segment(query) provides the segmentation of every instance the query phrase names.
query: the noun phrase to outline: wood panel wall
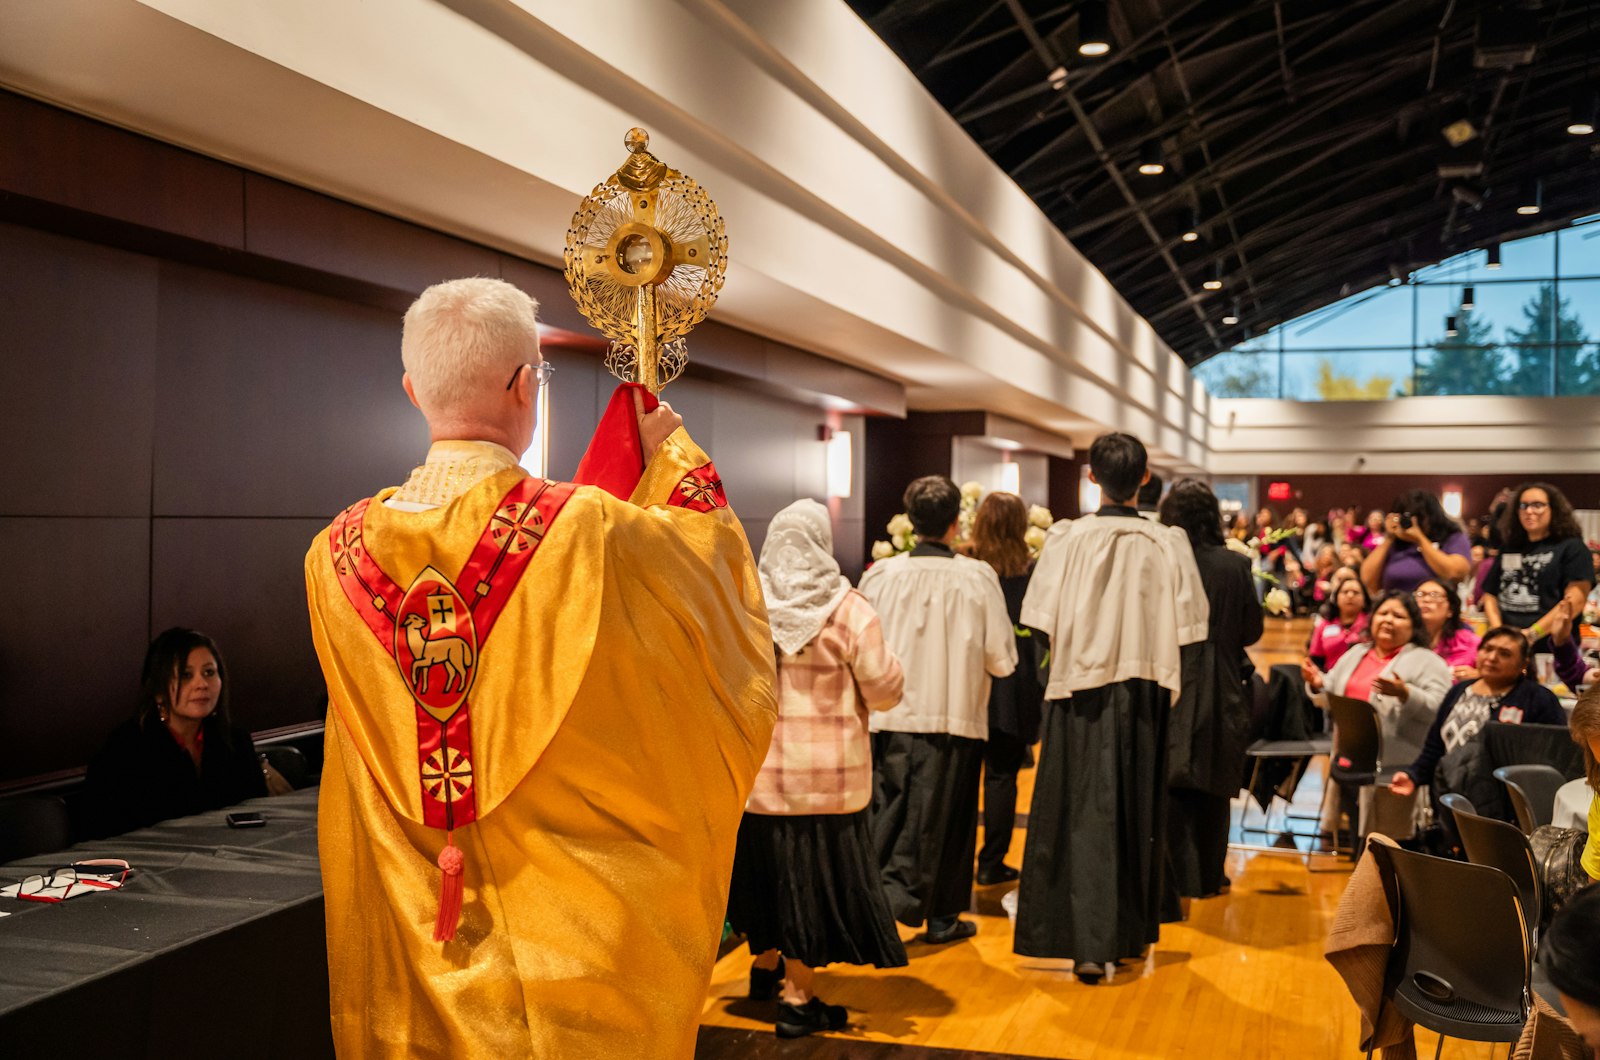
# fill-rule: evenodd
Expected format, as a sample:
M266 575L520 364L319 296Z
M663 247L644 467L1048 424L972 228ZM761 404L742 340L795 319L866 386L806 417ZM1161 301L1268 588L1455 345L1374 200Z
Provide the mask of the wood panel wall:
M324 697L305 619L302 559L312 537L341 507L403 477L427 450L427 429L400 389L399 317L416 293L430 283L461 275L504 276L540 299L544 321L591 336L555 270L403 222L9 94L0 93L0 142L28 149L0 151L0 346L6 378L0 389L0 560L9 570L0 630L0 786L80 766L133 706L140 661L152 633L179 623L215 635L227 656L234 718L252 730L321 719ZM712 322L690 337L694 372L666 393L722 471L730 499L758 550L771 515L797 497L824 494L823 422L866 434L863 418L825 408L903 412L904 394L898 383ZM613 386L591 349L552 348L552 476L571 475ZM840 561L853 576L862 566L865 446L857 446L856 496L833 503Z

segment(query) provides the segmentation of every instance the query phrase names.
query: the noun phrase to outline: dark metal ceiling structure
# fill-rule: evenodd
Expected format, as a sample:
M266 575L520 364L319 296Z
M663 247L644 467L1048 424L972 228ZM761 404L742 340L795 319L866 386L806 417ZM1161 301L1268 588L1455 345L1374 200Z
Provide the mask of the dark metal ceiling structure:
M1071 0L848 0L854 9L903 60L931 93L1187 362L1197 363L1265 329L1459 252L1545 231L1600 209L1600 134L1569 134L1573 112L1593 107L1600 82L1600 0ZM1099 58L1080 55L1080 44L1109 33L1109 51ZM1518 213L1524 197L1541 196L1539 214ZM1140 172L1142 162L1165 167L1157 176Z

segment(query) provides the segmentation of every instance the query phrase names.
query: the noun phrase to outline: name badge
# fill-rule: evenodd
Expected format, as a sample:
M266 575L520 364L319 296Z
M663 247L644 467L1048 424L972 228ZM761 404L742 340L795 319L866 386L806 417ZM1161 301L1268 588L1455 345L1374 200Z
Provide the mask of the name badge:
M1498 720L1503 723L1520 724L1524 716L1523 709L1513 706L1502 706L1499 711Z

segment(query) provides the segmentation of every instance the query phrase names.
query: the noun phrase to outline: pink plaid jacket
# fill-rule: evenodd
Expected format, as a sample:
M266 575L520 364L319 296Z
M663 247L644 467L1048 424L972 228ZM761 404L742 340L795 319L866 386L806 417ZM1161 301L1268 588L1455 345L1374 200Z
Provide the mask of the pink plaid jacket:
M795 655L778 655L779 715L765 763L757 777L746 807L749 812L772 815L837 814L860 811L870 802L872 774L868 711L890 709L900 701L904 680L901 665L886 645L879 617L865 597L855 590L847 592L816 638Z

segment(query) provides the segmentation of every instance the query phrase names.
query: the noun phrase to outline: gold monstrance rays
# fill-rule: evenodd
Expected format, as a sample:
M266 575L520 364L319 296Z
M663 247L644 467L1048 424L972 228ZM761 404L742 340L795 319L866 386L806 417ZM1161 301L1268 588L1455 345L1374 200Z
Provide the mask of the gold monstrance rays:
M686 334L709 313L724 282L728 239L715 203L693 179L666 166L648 151L649 135L641 128L632 128L624 139L630 153L626 162L582 201L567 231L564 272L578 308L596 328L611 339L605 365L619 380L641 383L654 394L678 376L686 365Z

